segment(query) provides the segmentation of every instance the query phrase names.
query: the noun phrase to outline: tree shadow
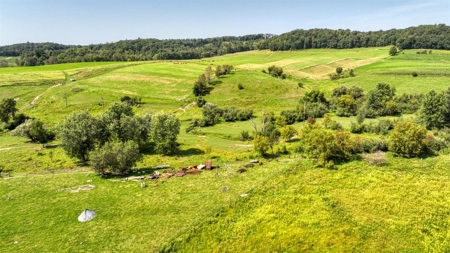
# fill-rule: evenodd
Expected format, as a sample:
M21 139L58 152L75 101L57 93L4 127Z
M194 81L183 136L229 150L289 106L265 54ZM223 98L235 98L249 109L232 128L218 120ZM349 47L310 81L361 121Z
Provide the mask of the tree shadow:
M140 146L140 153L143 154L153 154L154 152L154 143L149 142L149 143L144 144L141 148Z
M195 155L202 155L206 153L202 150L197 148L188 148L190 149L180 150L178 151L176 155L184 157Z
M223 84L222 83L222 81L220 80L214 80L208 84L213 85Z
M56 148L60 146L60 144L46 144L45 147L45 149L52 149Z

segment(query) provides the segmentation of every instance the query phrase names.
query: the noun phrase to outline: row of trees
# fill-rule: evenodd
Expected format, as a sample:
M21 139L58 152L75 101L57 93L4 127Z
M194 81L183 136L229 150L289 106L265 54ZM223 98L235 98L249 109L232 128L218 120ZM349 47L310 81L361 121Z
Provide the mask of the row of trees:
M427 135L426 129L420 125L410 121L398 121L395 125L388 138L386 144L384 139L362 138L357 135L352 135L350 132L342 130L331 130L322 125L315 123L306 124L301 130L299 134L301 142L300 149L316 161L316 165L321 167L334 168L334 162L346 161L358 158L358 155L364 152L372 152L378 150L391 151L398 155L406 157L415 157L427 152L433 152L450 145L448 141L441 141L442 144L437 145L438 141L431 135Z
M199 76L197 80L194 84L193 90L193 94L197 97L200 97L205 95L209 93L211 89L207 86L214 83L214 75L218 78L220 77L231 73L233 69L233 65L219 65L213 70L210 65L205 69L204 73Z
M169 60L174 59L197 59L244 51L269 49L274 51L285 50L298 50L314 48L344 48L375 47L393 45L400 50L417 48L438 49L450 49L450 27L443 24L437 25L425 25L403 29L393 29L385 31L364 32L339 29L338 30L324 29L296 30L277 36L270 34L259 34L234 37L230 36L202 39L183 39L169 40L147 39L125 40L113 43L100 44L85 46L66 46L53 43L25 43L0 47L0 56L21 56L16 65L29 66L47 64L75 62L113 61Z
M180 130L180 121L176 116L165 113L159 113L152 115L146 115L142 117L135 115L130 105L126 103L114 103L110 108L98 117L93 116L87 112L76 112L68 116L58 127L58 136L61 141L61 145L68 155L79 159L84 162L90 159L91 164L96 171L100 173L107 171L115 173L123 173L137 162L140 158L139 151L144 149L148 144L152 144L153 152L167 155L176 152L177 146L176 140Z

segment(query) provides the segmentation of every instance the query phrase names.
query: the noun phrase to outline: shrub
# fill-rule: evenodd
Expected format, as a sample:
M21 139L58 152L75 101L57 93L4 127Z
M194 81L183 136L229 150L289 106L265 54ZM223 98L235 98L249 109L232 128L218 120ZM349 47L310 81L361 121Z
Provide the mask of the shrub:
M334 73L330 74L329 75L330 80L336 80L340 78L340 76L338 74Z
M299 88L303 88L304 86L304 84L300 82L299 81L298 86Z
M279 77L282 78L283 76L283 69L280 67L273 65L269 67L268 68L268 72L271 76L275 77ZM286 77L285 75L284 78Z
M243 85L242 84L238 84L238 89L240 90L244 89Z
M249 131L243 130L242 130L239 136L239 140L244 141L251 140L254 138L250 135Z
M426 130L425 128L412 122L407 121L397 122L391 134L389 142L389 150L401 156L408 157L414 157L418 156L425 150L426 146L425 144Z
M412 76L415 77L419 76L418 75L417 72L412 72Z
M337 67L336 69L336 73L339 75L342 73L343 69L342 67Z
M202 106L208 102L201 96L196 98L196 102L197 106L201 108L202 107L204 107Z
M435 138L433 135L427 135L427 136L425 139L425 143L427 151L432 154L440 151L448 147L445 141L440 139Z

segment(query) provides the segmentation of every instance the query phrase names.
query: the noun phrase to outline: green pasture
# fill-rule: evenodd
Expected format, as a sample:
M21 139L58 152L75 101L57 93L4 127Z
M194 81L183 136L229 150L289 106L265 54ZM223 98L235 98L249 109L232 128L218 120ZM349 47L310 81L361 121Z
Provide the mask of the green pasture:
M236 202L242 194L250 192L268 179L274 177L287 168L291 163L270 163L249 169L246 173L236 174L237 167L245 162L232 162L228 164L235 169L233 174L227 173L221 161L222 168L218 171L205 171L197 176L175 177L155 182L145 180L148 188L141 188L139 182L122 178L102 179L92 173L79 173L35 175L18 175L8 179L0 179L0 210L2 214L0 235L2 239L0 245L3 252L100 252L122 251L131 252L155 252L160 245L186 232L198 222L215 216L218 211ZM98 216L90 222L80 223L77 218L85 208L95 210ZM92 190L73 193L70 191L84 185L95 185ZM138 170L147 175L153 171L149 165ZM198 164L205 161L192 159L189 164ZM221 191L225 185L229 190Z
M246 198L240 199L235 205L228 207L217 216L200 222L187 233L166 244L163 252L448 252L450 248L449 222L450 186L448 179L450 175L448 168L449 156L442 156L438 158L418 159L404 159L389 157L389 166L378 167L370 166L364 161L354 162L340 166L338 170L329 170L313 168L308 162L303 161L294 166L288 171L269 181L263 186L256 189Z
M337 170L317 169L294 152L299 142L281 142L273 148L275 153L284 145L291 153L241 174L229 176L223 166L218 177L214 171L207 171L198 176L161 180L158 185L140 189L139 182L115 179L101 179L66 155L56 140L44 148L25 139L11 136L10 132L0 132L0 165L12 172L13 177L0 179L0 224L0 252L53 252L57 249L66 252L156 252L163 249L181 252L341 252L450 252L448 229L449 186L446 181L450 175L447 169L450 156L442 155L424 159L403 159L389 156L389 163L383 167L372 167L362 160L340 165ZM253 150L252 141L238 141L241 131L253 132L251 121L222 123L211 127L200 128L190 133L185 132L191 121L202 117L202 110L195 105L192 90L194 83L207 67L231 63L235 70L231 74L215 79L204 99L221 107L251 108L257 118L263 113L294 109L305 92L315 89L325 90L328 95L338 85L359 85L366 93L381 81L396 87L398 93L424 93L433 89L441 91L450 87L450 52L433 50L431 54L416 54L416 50L407 50L394 57L388 56L389 47L336 50L321 49L283 52L253 51L198 60L115 63L78 63L31 67L0 68L0 98L14 98L21 113L41 119L47 128L54 128L71 112L85 110L97 115L125 95L141 97L144 104L133 109L139 115L162 111L175 113L182 121L178 153L170 157L145 153L136 168L148 175L156 165L169 164L175 167L198 164L210 159L215 163L228 163L235 169L254 158L260 158ZM357 76L330 81L328 75L335 72L336 67L353 68ZM75 219L86 207L97 211L99 217L87 223L80 223ZM281 66L288 75L286 79L275 78L261 71L272 65ZM356 117L342 118L331 114L332 118L348 129ZM93 190L70 193L70 189L87 184L96 185ZM222 193L221 186L228 186L229 190ZM379 119L367 119L365 123L375 122ZM417 78L410 75L414 71L418 73ZM293 126L300 130L301 123ZM247 198L239 196L248 192Z
M450 84L450 68L447 67L450 65L450 54L446 51L435 50L430 54L416 54L417 50L408 50L396 56L387 58L377 62L357 68L355 72L356 77L352 78L341 79L337 81L339 84L352 85L356 85L361 87L366 91L374 87L378 83L383 82L391 85L397 89L397 94L408 93L425 93L431 90L442 91L447 89ZM416 77L412 77L412 72L415 72L419 75Z

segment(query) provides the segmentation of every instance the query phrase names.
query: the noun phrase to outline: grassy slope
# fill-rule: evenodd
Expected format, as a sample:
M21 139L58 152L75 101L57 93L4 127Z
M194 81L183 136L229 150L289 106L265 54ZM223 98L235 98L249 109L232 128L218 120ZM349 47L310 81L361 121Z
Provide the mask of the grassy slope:
M274 178L264 186L252 192L247 198L224 210L220 216L205 221L186 234L166 246L165 250L172 252L448 252L450 248L449 220L450 186L447 179L450 175L446 165L450 157L446 156L424 160L391 158L389 167L372 167L363 162L355 162L341 166L336 171L312 168L308 163L302 163L292 168L281 176Z
M268 164L251 169L246 173L229 176L223 168L216 177L215 171L206 171L198 176L174 177L163 182L159 181L159 186L152 186L150 181L146 181L149 187L141 188L139 182L131 181L119 181L102 179L91 173L60 174L13 178L0 181L0 208L2 215L0 222L0 248L2 252L75 252L153 252L162 244L184 232L200 220L214 215L220 209L235 201L241 194L249 191L259 185L269 177L273 176L290 165L289 163ZM86 208L94 210L99 214L94 220L86 223L77 222L77 217ZM88 184L96 186L93 190L71 193L69 189ZM189 164L202 162L200 160L191 159ZM224 185L229 187L228 191L222 192L221 189ZM235 168L241 163L229 163ZM150 169L141 169L150 173Z
M379 82L387 82L396 87L399 93L427 92L432 89L446 90L448 83L448 71L446 67L450 60L449 53L435 50L432 55L417 55L412 50L396 57L386 57L388 48L348 50L309 50L294 52L280 52L258 51L228 55L200 61L188 61L188 65L169 62L144 63L139 65L125 63L91 63L69 64L29 68L0 69L0 80L13 80L2 83L0 97L16 97L20 109L39 94L43 94L36 104L23 110L27 114L41 119L52 128L68 113L78 110L88 110L94 113L101 112L101 97L107 106L124 95L141 96L146 104L135 110L139 115L157 110L173 111L183 120L182 129L186 128L188 120L201 116L201 110L193 105L184 112L179 109L193 102L191 91L193 83L209 64L234 64L236 72L221 79L205 100L221 105L253 108L258 116L261 111L278 111L294 108L300 96L306 91L317 88L329 91L340 84L359 85L367 91ZM170 241L191 226L221 210L238 197L222 198L215 192L219 184L206 176L199 181L190 178L153 193L155 188L142 190L134 183L115 188L118 183L99 180L95 177L75 174L66 176L44 176L0 181L1 211L9 218L0 224L6 228L1 236L7 238L0 247L12 251L26 252L31 250L50 251L55 248L66 248L70 251L109 251L113 250L144 251ZM324 245L342 240L342 244L333 246L330 250L338 251L347 245L361 251L365 245L373 245L373 250L384 247L391 232L396 239L410 234L382 228L387 224L379 221L361 227L351 219L341 218L328 206L338 200L352 216L360 218L356 208L375 208L381 217L389 217L399 230L409 229L408 220L402 219L406 212L388 209L398 203L398 197L390 199L390 195L405 195L404 187L417 187L442 196L432 188L426 188L426 181L439 182L440 192L448 192L450 188L437 179L448 176L441 162L448 158L439 157L424 164L433 170L420 172L421 162L410 172L403 169L409 166L406 161L394 160L390 166L379 170L358 162L340 167L339 172L310 169L307 165L299 174L270 180L256 197L249 199L250 206L242 209L250 222L264 218L254 218L260 213L269 213L265 226L249 225L242 219L238 230L214 231L224 242L238 233L250 234L252 244L234 240L250 252L253 247L263 247L254 240L280 242L279 249L288 249L291 241L301 241L299 248L307 250L309 241L323 237L314 251L327 251ZM235 140L241 130L252 130L250 122L235 122L205 128L198 134L187 134L183 131L179 138L181 151L174 158L147 154L137 167L146 168L158 164L169 163L177 166L212 158L226 161L251 158L254 154L249 143ZM9 150L0 150L0 164L19 173L53 170L77 171L76 162L67 157L60 148L48 148L41 150L39 145L2 134L0 138L0 149L13 148ZM289 200L293 192L301 198L305 194L315 199L314 205L307 201L297 207L310 219L321 218L297 232L292 230L297 239L288 236L278 237L278 231L289 230L289 226L276 223L273 214L296 205ZM434 227L449 229L442 221L449 217L443 212L437 219L430 210L449 204L445 198L440 202L420 192L413 204L427 209L429 220L418 225L426 233L446 237ZM258 186L272 174L262 169L259 174L247 181L237 177L232 186L234 193ZM87 205L107 214L107 218L81 225L74 219ZM94 179L97 187L94 191L72 194L56 191L64 185L70 187L85 183L86 179ZM356 77L331 81L326 77L338 66L355 69ZM273 64L281 65L291 77L286 80L272 78L260 71ZM438 240L414 235L421 243L409 243L412 251L429 247L447 246ZM49 80L64 80L64 72L78 81L48 89L54 84L45 84ZM317 177L319 181L310 191L294 189L290 185L307 185ZM393 180L389 175L384 179L384 174L396 176L399 170L404 177L419 181ZM159 205L160 197L171 195L176 201ZM44 84L30 85L36 76L42 76ZM275 200L265 193L274 190L281 192ZM207 247L216 240L207 241L199 241L199 247ZM386 182L376 189L376 184L359 184L358 182ZM385 203L387 209L379 211L375 203ZM42 215L48 210L53 214L62 213L53 220L50 215ZM21 200L12 203L5 200L10 195ZM203 205L202 201L211 195L214 200ZM285 214L287 223L297 221L291 216ZM420 73L416 79L409 76L412 70ZM349 126L350 118L337 119ZM287 208L277 208L278 200L282 201ZM297 82L304 82L305 88L297 89ZM69 97L67 108L63 97L66 93ZM184 195L187 189L200 193ZM236 89L239 82L244 86L244 90ZM281 167L276 165L271 171L278 172ZM158 209L147 214L149 206ZM80 241L86 242L86 248L80 248ZM16 74L19 85L12 85ZM93 231L83 237L83 230ZM186 196L180 203L177 195ZM341 224L344 228L334 227L333 223ZM346 193L355 197L341 198ZM149 216L154 212L165 216ZM230 218L237 209L230 209ZM81 92L73 92L73 88L80 88ZM185 249L192 249L192 244L187 244ZM19 206L24 210L14 212ZM200 212L191 206L199 206ZM373 213L371 219L375 219L377 213ZM90 236L101 238L95 241ZM286 146L294 147L295 143Z

